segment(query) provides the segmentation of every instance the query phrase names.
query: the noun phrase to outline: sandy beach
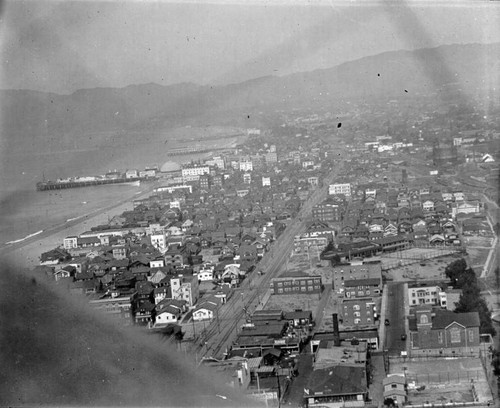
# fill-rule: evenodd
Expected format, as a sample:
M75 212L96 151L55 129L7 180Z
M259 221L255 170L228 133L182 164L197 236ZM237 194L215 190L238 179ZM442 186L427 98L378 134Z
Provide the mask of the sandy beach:
M33 268L39 264L39 258L42 253L63 245L64 238L74 235L77 236L95 226L107 223L109 219L126 211L133 209L133 204L131 200L127 199L118 202L112 206L94 211L88 214L83 214L75 219L53 227L25 240L8 245L0 250L0 256L3 260L22 268ZM144 198L150 196L155 186L151 186L145 191L137 195L134 199Z

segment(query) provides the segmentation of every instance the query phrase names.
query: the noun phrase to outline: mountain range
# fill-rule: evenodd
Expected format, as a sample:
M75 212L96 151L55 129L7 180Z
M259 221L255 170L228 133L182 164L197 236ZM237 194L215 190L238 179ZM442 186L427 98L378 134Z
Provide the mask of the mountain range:
M499 87L500 63L500 43L488 44L444 45L436 48L388 52L345 63L331 68L299 73L280 77L268 76L239 83L216 86L202 86L190 83L183 83L167 86L155 84L132 85L122 88L99 88L78 90L68 96L27 90L0 90L3 140L14 150L38 146L40 140L44 140L44 146L54 148L50 142L63 143L74 135L94 133L99 134L120 130L140 131L165 129L180 124L190 124L200 118L206 121L220 122L248 116L254 112L322 106L332 106L349 101L358 100L374 103L392 98L410 98L416 96L433 96L444 101L459 97L465 98L483 88Z

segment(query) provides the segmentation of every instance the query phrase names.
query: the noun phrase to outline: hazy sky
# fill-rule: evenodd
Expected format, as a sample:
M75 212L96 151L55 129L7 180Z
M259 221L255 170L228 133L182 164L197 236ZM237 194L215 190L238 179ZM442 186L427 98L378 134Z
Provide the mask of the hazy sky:
M165 85L180 82L192 82L200 84L236 82L270 74L277 75L330 67L346 61L391 50L420 48L456 43L488 43L500 41L500 7L494 2L437 2L433 1L401 3L340 1L254 1L250 3L241 1L190 2L142 1L25 1L11 0L3 2L0 17L0 47L2 62L0 74L0 89L20 88L69 93L77 89L101 86L122 87L130 84L154 82Z

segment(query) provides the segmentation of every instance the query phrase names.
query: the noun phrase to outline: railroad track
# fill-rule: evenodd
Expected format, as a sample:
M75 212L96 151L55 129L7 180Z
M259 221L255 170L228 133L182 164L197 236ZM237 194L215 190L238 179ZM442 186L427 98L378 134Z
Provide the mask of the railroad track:
M199 340L194 343L195 351L203 357L211 356L217 358L223 358L221 351L237 331L238 326L245 322L246 316L253 312L258 305L260 299L269 288L269 283L285 262L293 248L293 237L303 231L306 216L310 213L314 205L326 198L328 186L334 180L340 168L325 177L323 188L315 192L304 204L295 219L285 230L282 236L275 242L270 250L259 263L258 269L265 270L264 274L257 278L250 277L245 279L238 294L233 296L220 310L218 316L210 322L209 326L205 329L204 334ZM252 279L256 286L252 288Z

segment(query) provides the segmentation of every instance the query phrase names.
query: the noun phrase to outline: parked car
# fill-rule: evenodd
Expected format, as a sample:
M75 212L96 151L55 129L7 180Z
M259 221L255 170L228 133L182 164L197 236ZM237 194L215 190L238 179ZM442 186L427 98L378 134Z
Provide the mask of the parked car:
M407 336L406 334L401 334L401 340L404 341L406 340Z
M387 326L390 324L389 319L385 319L384 325L385 324Z

